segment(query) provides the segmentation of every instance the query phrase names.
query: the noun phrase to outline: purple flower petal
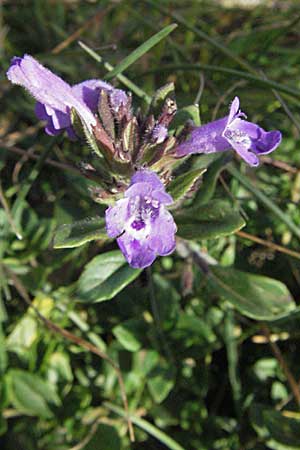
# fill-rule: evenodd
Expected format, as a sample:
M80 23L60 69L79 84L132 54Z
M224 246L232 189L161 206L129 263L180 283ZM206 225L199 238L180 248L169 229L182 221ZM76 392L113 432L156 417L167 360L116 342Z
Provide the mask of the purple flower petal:
M110 98L111 106L115 112L118 112L121 107L125 107L127 105L128 101L129 100L127 94L122 90L118 89L114 89L111 91Z
M55 130L59 130L71 127L70 116L70 111L73 106L86 124L89 129L92 130L92 126L96 124L96 120L93 113L83 100L83 87L73 89L70 85L39 63L32 57L25 54L23 58L16 57L12 59L11 65L7 73L7 77L12 83L20 85L27 89L30 93L40 104L37 108L38 117L43 116L43 120L48 120L46 131L52 134L57 134ZM76 95L76 89L81 92ZM45 106L43 111L40 105Z
M152 187L152 189L157 190L164 190L164 186L163 184L157 175L153 172L149 170L139 170L132 176L130 185L132 186L133 185L137 183L143 182L150 183Z
M154 222L152 232L153 235L150 240L149 245L156 253L162 256L168 255L174 251L176 246L175 235L177 228L173 218L170 212L163 208L160 212L158 219Z
M185 142L179 145L176 151L176 155L180 157L190 154L195 153L203 153L205 154L218 152L226 150L230 147L228 144L227 140L222 137L222 132L223 132L227 122L227 118L223 118L207 124L200 127L195 128L191 133L189 139Z
M72 85L72 90L78 99L84 102L89 108L93 113L97 112L98 106L99 95L101 90L107 90L109 91L113 89L111 85L107 83L100 80L94 79L90 79L92 80L87 80L73 86Z
M128 198L132 198L135 196L146 196L151 194L153 189L151 183L145 182L137 182L129 187L126 191L124 195Z
M173 198L169 194L164 191L157 190L152 192L152 198L157 200L161 203L165 205L171 205L173 202Z
M144 268L150 266L154 261L157 255L155 251L149 247L146 241L141 241L137 239L131 238L128 234L124 233L122 236L117 239L118 244L122 252L130 266L134 268Z
M232 122L233 119L239 116L239 110L240 102L238 97L236 96L232 102L230 107L229 116L228 114L227 124Z
M261 129L261 133L260 138L255 141L255 140L252 141L252 145L251 148L254 153L259 154L267 154L272 152L280 145L282 138L280 131L276 130L268 132L265 132L265 131Z
M14 57L12 60L11 65L7 73L7 77L12 83L20 85L24 87L39 101L52 107L52 108L66 111L66 105L64 101L65 97L69 95L71 91L71 87L60 78L37 62L35 59L28 55L24 55L23 58Z
M149 266L155 259L157 255L166 255L171 253L175 248L175 235L177 228L172 216L165 208L165 204L171 204L173 200L171 196L166 193L163 185L159 178L155 173L148 170L140 170L134 174L129 187L124 194L125 198L116 202L113 207L109 207L106 211L106 226L107 232L110 237L116 237L120 248L131 267L142 268Z
M164 142L164 141L168 136L168 129L163 125L162 125L159 124L155 126L152 132L152 140L158 144Z
M49 117L46 111L45 107L42 103L38 102L36 102L35 107L35 113L38 118L38 119L43 120L48 120Z
M127 217L127 213L129 200L127 199L118 200L114 206L110 206L105 212L106 224L106 230L109 237L115 238L121 234L124 230L124 225Z

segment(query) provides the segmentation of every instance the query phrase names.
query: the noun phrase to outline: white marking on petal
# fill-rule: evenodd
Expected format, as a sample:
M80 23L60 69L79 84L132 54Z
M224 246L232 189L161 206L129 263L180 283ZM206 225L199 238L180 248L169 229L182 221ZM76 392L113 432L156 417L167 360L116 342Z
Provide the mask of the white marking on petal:
M239 130L235 130L227 129L226 130L224 133L224 137L230 141L237 144L241 144L247 148L250 148L251 146L251 140L249 136L244 132Z

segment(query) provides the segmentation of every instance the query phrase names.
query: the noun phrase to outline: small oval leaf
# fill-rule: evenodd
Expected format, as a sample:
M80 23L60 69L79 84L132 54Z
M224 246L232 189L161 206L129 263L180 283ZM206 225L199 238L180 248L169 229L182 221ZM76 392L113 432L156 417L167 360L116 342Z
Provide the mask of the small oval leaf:
M222 200L214 200L203 206L198 208L188 208L177 214L175 218L178 228L178 235L186 239L196 239L200 240L218 238L216 237L225 236L234 233L245 226L245 221L237 210L236 211L229 202Z
M251 318L258 320L272 320L279 316L295 309L295 304L293 298L285 285L279 281L268 277L240 271L234 269L229 267L224 268L219 266L211 266L210 284L215 291L235 307L243 314Z
M176 177L170 184L168 188L168 192L172 197L175 202L183 197L192 187L196 181L207 169L200 168L202 169L197 169L187 172Z
M8 385L9 399L17 410L25 414L39 417L48 418L53 415L51 409L49 408L49 404L60 405L60 400L53 386L38 376L34 374L18 369L11 369L8 373L6 378Z
M103 218L97 217L93 217L95 218L90 218L80 221L75 222L71 224L65 224L60 226L56 231L54 236L54 240L53 247L57 249L66 248L71 248L80 246L84 244L93 240L102 239L109 239L106 233L105 226L105 222Z
M112 299L117 294L142 273L140 269L134 269L129 266L121 252L117 250L99 255L92 259L86 266L78 281L78 289L77 293L80 301L85 302L99 302Z

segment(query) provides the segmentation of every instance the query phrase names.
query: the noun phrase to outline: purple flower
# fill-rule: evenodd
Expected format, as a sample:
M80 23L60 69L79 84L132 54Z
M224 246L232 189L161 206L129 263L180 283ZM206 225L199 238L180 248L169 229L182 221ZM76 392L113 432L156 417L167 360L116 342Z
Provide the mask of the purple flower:
M77 112L85 123L89 130L92 131L92 126L96 125L96 119L94 114L97 110L97 106L100 90L105 89L112 90L113 88L108 84L99 80L88 80L78 84L71 86L49 70L43 66L30 55L24 55L24 57L14 57L11 62L11 65L7 73L7 77L12 83L20 85L27 89L30 93L37 101L35 111L38 118L47 122L45 130L48 134L53 135L59 134L61 130L66 129L70 138L75 138L75 134L71 124L70 113L71 107L75 108Z
M241 118L247 116L239 110L239 98L235 97L231 105L229 115L223 118L207 124L203 126L194 128L188 140L179 145L176 150L176 156L180 157L194 153L213 153L228 150L231 146L250 166L257 166L259 163L259 155L268 154L275 150L281 142L281 134L278 130L267 132L257 125Z
M158 124L158 125L155 126L152 132L152 140L158 144L164 142L165 140L168 136L168 128L163 125Z
M120 108L125 107L127 106L129 99L125 92L122 90L118 89L114 89L110 94L110 100L112 109L117 113L118 112Z
M124 198L117 201L115 205L106 209L106 229L109 237L116 238L119 246L121 250L131 267L136 268L144 268L152 264L158 254L162 256L172 253L175 248L175 235L177 228L172 216L165 206L172 204L173 200L171 196L165 192L164 186L157 175L149 170L139 170L132 178L129 188L125 192Z

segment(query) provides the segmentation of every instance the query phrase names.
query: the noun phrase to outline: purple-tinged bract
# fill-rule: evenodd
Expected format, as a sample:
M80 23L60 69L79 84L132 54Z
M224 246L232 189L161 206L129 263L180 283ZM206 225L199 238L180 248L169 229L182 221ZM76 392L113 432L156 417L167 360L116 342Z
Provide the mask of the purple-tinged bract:
M229 150L231 146L250 166L257 166L259 163L259 156L270 153L276 149L281 141L281 132L276 130L267 132L259 126L253 123L244 120L245 114L239 110L239 100L236 96L231 105L229 114L228 116L202 126L193 128L188 140L179 145L176 150L176 156L180 157L194 153L212 153Z
M129 188L125 192L124 198L116 202L114 206L110 207L106 210L106 229L109 237L116 238L119 246L129 264L134 268L144 268L152 264L157 255L164 256L173 252L175 248L175 235L177 228L175 223L171 214L165 207L173 203L173 198L166 192L164 186L157 175L149 170L139 170L132 178Z
M88 80L78 84L71 86L42 65L30 55L24 55L24 57L14 57L11 62L11 65L7 73L7 77L12 83L20 85L27 89L32 96L37 100L35 111L38 118L47 122L45 130L49 135L55 135L60 133L65 128L70 138L75 138L75 134L71 124L70 112L72 107L75 109L90 131L92 131L92 126L96 125L96 119L94 114L97 110L100 89L113 89L110 85L100 80Z

